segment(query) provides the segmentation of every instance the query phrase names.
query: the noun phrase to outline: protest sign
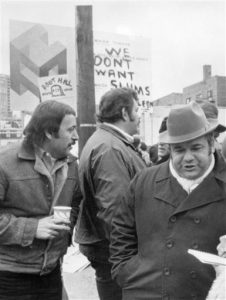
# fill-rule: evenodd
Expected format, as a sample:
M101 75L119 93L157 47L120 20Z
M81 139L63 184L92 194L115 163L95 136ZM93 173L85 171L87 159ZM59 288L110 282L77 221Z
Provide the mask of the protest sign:
M133 88L137 91L138 95L141 100L151 100L151 66L150 55L151 53L150 40L139 37L133 37L116 34L109 34L101 32L95 32L94 37L94 61L95 83L96 102L98 103L100 98L103 93L112 88L125 87Z

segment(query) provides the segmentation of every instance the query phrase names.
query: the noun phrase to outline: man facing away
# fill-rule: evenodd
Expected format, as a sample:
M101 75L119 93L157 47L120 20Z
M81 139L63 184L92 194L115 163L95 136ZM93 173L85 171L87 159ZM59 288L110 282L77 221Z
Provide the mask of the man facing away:
M170 145L170 160L141 172L132 180L126 196L122 195L122 201L115 214L112 223L111 246L111 261L113 265L112 272L113 277L123 289L123 300L164 299L177 300L181 299L194 300L204 300L215 277L215 271L211 265L203 264L187 252L190 249L196 249L216 254L219 237L225 234L226 218L225 219L226 203L226 166L223 160L215 151L213 133L218 124L208 122L203 111L197 103L192 102L179 108L174 108L170 111L167 124L167 130L160 135L160 141Z
M23 300L62 300L62 286L60 262L68 247L71 227L70 222L66 220L57 220L53 218L53 209L54 205L67 206L72 206L72 215L75 220L77 214L75 202L81 198L78 182L78 176L76 158L69 153L77 138L75 112L70 106L54 101L46 101L38 105L24 131L25 137L21 143L11 145L0 150L0 300L12 299Z
M156 163L157 165L162 163L169 159L170 153L169 146L168 144L159 142L158 145L158 161ZM159 134L167 130L167 121L168 117L165 117L162 121L159 131Z
M83 254L87 256L96 272L96 280L98 293L101 300L121 300L121 290L115 282L111 278L111 266L109 262L109 240L111 229L111 222L116 207L118 206L120 197L125 194L125 190L129 183L136 173L144 168L145 164L138 154L135 150L132 136L138 132L139 119L138 114L138 100L136 92L130 89L124 88L113 89L103 95L100 102L98 119L100 123L98 129L90 138L87 142L81 154L79 166L79 174L82 192L84 197L79 215L75 233L76 240L80 245L80 249Z

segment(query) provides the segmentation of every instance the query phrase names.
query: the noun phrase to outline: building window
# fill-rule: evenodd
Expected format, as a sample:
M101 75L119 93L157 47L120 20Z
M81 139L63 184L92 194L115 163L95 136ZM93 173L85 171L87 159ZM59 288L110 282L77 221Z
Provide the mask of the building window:
M208 90L207 92L207 96L208 98L212 98L213 96L213 91L212 90Z
M200 93L196 95L196 100L202 99L202 94Z
M186 98L186 104L190 103L191 101L191 97L187 97L189 98Z
M207 97L208 101L214 103L215 101L215 99L213 97L213 91L212 90L208 90L207 93Z

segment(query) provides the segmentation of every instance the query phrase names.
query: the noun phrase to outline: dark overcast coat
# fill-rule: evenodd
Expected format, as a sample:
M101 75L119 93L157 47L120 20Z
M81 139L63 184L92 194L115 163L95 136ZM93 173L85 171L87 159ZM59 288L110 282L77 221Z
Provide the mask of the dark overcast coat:
M226 235L226 196L225 192L226 182L226 168L225 163L217 158L214 170L208 176L189 196L171 175L168 162L145 170L135 177L130 187L128 194L123 200L117 211L113 220L113 228L111 238L111 260L113 264L112 275L123 288L123 300L164 299L180 300L185 299L189 300L193 299L204 300L215 277L215 272L212 266L200 262L186 251L190 248L215 253L221 235Z

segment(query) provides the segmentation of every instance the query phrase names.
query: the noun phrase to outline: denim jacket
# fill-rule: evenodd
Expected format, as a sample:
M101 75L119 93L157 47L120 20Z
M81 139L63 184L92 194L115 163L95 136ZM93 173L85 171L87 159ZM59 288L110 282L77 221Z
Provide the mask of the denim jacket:
M43 274L51 272L58 263L60 258L64 255L67 249L70 234L65 232L53 240L46 240L36 239L35 236L39 219L52 214L53 196L50 183L49 178L40 173L35 168L35 157L34 148L24 140L22 143L10 145L0 150L0 271L4 270L21 273L34 273ZM75 157L69 156L67 161L68 165L68 172L66 181L55 204L53 205L59 205L72 206L72 216L76 222L78 206L81 195L78 182L78 169Z

